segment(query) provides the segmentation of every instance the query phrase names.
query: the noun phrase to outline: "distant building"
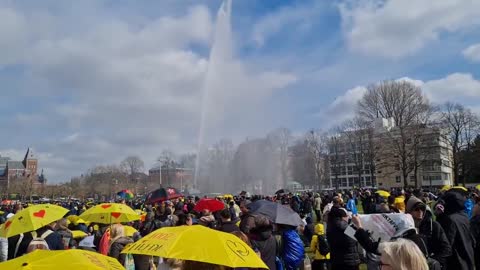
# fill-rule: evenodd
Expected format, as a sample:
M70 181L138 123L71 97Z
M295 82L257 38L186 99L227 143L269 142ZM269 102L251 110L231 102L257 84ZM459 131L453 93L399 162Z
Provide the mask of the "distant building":
M159 166L149 169L149 185L160 187L160 183L164 187L172 187L176 188L180 190L193 187L193 180L194 176L193 173L193 169L185 168L169 168L165 166L162 166L161 173L161 181L160 178L160 173Z
M31 179L34 189L39 187L45 183L46 179L43 174L38 175L38 159L34 155L31 149L28 149L24 158L22 161L15 161L8 157L0 156L0 189L4 190L4 191L8 190L11 185L18 181L25 179Z
M374 130L370 142L374 147L372 156L364 154L357 142L352 143L345 134L339 135L334 142L329 144L329 155L330 183L331 187L345 188L378 186L382 188L403 187L404 185L399 154L394 148L400 137L400 132L391 119L378 119L374 124ZM410 187L416 185L426 187L439 187L452 183L451 149L445 141L440 129L435 127L417 126L403 129L412 136L406 136L406 147L412 149L407 153L411 160L415 150L417 158L415 163L416 170L409 170L407 182ZM412 140L417 140L414 149ZM362 145L363 149L369 145ZM363 141L368 144L368 139Z

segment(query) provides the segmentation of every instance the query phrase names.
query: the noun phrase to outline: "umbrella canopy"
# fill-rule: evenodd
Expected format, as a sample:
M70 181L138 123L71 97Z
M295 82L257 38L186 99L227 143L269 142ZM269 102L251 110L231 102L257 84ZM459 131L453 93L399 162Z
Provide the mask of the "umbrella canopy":
M124 199L133 199L134 197L134 193L127 189L125 189L117 193L118 196Z
M450 185L445 185L439 190L442 191L447 191L451 189L453 187Z
M77 270L89 269L92 270L103 270L107 269L116 270L126 269L115 259L95 252L77 249L71 249L69 250L54 251L46 250L36 250L23 256L1 263L0 264L0 269L19 270L33 269L38 270L62 269Z
M301 225L302 221L299 215L294 211L292 209L278 203L273 202L265 200L259 200L254 202L247 205L247 207L251 213L261 214L266 216L273 222L277 224L281 224L295 226Z
M215 199L207 198L203 198L195 205L194 210L198 212L200 212L206 209L211 210L209 211L213 212L225 209L225 204L222 202Z
M72 231L72 236L74 239L86 237L87 235L88 234L80 230L72 230L71 233Z
M36 230L62 218L69 210L62 207L50 204L40 204L36 205L30 206L20 211L6 221L0 228L0 236L8 238L9 237Z
M171 258L202 262L226 266L236 268L268 268L261 259L248 245L235 235L215 230L199 225L191 226L165 227L157 230L149 234L133 244L129 244L123 249L122 253L142 254L144 255L157 256L164 258Z
M291 192L287 189L279 189L281 190L277 190L275 193L276 195L289 193Z
M468 192L468 189L462 186L454 186L450 189L452 190L456 190L459 191Z
M85 211L84 213L80 215L80 218L86 221L104 224L109 224L127 222L138 220L140 219L140 215L137 214L133 209L128 206L124 204L116 203L104 203L95 206Z
M377 194L383 197L387 197L386 198L390 197L390 193L384 190L379 190L375 192Z
M480 190L480 184L478 185L477 185L474 187L478 190Z
M134 234L138 232L138 230L137 230L133 227L132 226L124 225L124 230L125 236L129 237L133 237Z
M146 199L146 203L148 204L152 204L154 203L172 199L177 198L185 196L176 189L171 187L168 188L161 188L153 191L147 194Z

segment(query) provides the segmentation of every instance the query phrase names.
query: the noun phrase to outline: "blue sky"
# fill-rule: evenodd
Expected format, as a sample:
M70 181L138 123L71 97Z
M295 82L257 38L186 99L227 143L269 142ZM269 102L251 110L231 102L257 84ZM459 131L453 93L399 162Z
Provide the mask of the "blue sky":
M0 141L0 154L20 159L27 147L33 147L49 179L53 182L65 181L98 164L113 164L132 154L141 156L149 168L163 148L179 152L194 151L197 144L205 80L210 61L209 57L212 46L229 47L229 38L217 39L216 16L222 0L104 1L7 0L0 2L0 81L2 85L0 104ZM353 115L356 103L364 92L366 85L387 79L407 79L418 85L434 104L452 100L463 103L480 113L480 1L346 0L326 1L320 0L233 0L231 30L233 56L216 66L208 104L206 141L211 143L225 136L238 142L249 136L260 136L277 127L289 127L296 135L312 128L328 129Z

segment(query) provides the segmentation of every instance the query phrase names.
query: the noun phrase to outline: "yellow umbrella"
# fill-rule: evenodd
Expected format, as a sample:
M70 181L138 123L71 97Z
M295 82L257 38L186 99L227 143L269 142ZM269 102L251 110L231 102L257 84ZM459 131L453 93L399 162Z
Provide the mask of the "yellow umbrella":
M450 189L462 190L460 191L468 192L468 189L462 186L454 186Z
M84 232L80 230L72 230L71 233L72 231L72 235L74 239L78 238L82 238L87 236L87 233Z
M125 235L128 237L133 237L133 235L137 232L139 232L136 229L131 226L129 226L125 225L124 228Z
M451 185L445 185L439 190L442 191L447 191L452 188Z
M383 197L389 197L390 195L390 193L384 190L380 190L376 191L376 193Z
M36 230L49 224L55 221L62 219L64 215L69 211L62 207L50 204L40 204L38 205L33 205L22 210L17 213L12 217L5 222L0 229L0 236L8 238L9 237Z
M140 216L131 208L127 205L118 203L104 203L95 206L87 210L82 214L81 213L80 218L86 221L91 222L105 224L109 224L127 222L138 220L140 219Z
M97 253L89 251L77 249L71 249L69 250L56 251L44 250L36 250L23 256L1 263L0 264L0 269L11 270L25 270L29 269L42 270L58 269L81 270L85 269L94 270L103 270L107 269L116 270L123 270L125 269L116 259Z
M153 232L136 242L126 246L121 253L141 254L161 257L195 261L227 266L235 268L268 268L256 253L244 242L235 235L215 230L199 225L192 226L164 227Z
M480 190L480 184L478 185L477 185L474 187L478 190Z

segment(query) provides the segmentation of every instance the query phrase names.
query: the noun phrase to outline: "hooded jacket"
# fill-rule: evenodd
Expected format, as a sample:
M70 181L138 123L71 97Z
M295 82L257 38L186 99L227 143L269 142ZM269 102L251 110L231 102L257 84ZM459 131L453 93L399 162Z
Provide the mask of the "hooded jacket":
M475 241L471 233L471 231L468 217L464 211L465 198L459 193L454 191L450 191L443 196L444 206L444 213L437 219L445 232L446 236L452 247L452 254L447 261L448 269L467 270L474 269L474 249Z
M426 209L423 219L419 222L415 224L417 224L418 233L423 236L427 246L427 250L430 256L439 262L445 269L447 261L447 258L452 255L452 248L441 225L436 221L434 221L432 217L433 215L431 211L418 197L412 196L407 203L407 212L411 212L416 205L421 204L425 205Z
M321 255L318 249L318 235L322 235L325 236L325 234L324 225L320 223L314 227L314 231L315 233L312 237L312 239L310 245L310 249L315 255L314 260L329 260L330 258L330 253L329 253L325 256Z
M332 216L329 216L328 219L329 219L327 229L327 238L330 248L330 261L333 267L331 268L335 269L335 267L351 267L349 266L355 267L360 264L360 259L356 241L349 237L344 232L348 226L348 223L341 218Z

